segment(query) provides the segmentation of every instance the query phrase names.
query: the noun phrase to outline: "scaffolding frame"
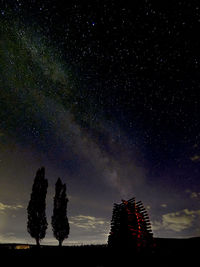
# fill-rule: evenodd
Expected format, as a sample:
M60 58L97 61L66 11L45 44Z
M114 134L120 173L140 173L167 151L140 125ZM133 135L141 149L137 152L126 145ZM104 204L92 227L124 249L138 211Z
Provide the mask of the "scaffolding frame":
M110 233L108 239L108 247L115 247L132 248L137 251L141 251L152 248L153 244L153 233L152 233L150 220L147 212L141 200L137 202L134 197L128 200L124 200L119 204L114 203L112 218L111 223L111 228Z

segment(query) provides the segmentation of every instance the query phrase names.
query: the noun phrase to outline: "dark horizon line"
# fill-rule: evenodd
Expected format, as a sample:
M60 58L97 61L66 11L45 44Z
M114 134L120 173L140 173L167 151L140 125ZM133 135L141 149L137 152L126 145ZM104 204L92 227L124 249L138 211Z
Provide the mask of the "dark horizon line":
M200 236L196 236L192 237L186 237L182 238L176 237L154 237L155 240L187 240L196 239L200 239ZM75 244L74 242L74 245L70 244L71 245L63 244L63 247L72 246L107 246L107 243L100 243L92 244L94 243L89 244L79 243ZM0 246L7 245L23 245L36 246L36 244L32 243L11 243L13 242L4 243L0 242ZM41 244L41 247L45 247L48 246L57 247L58 245Z

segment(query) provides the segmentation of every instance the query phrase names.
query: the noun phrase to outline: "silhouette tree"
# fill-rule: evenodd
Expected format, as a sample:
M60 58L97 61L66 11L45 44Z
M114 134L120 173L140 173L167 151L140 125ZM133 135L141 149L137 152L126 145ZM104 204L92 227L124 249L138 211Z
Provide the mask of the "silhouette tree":
M46 233L46 230L48 225L46 217L45 208L46 210L46 195L47 191L48 183L47 179L45 179L45 168L43 167L37 171L32 188L32 191L30 200L27 208L28 216L27 229L31 237L35 238L37 246L39 247L40 245L40 240L44 238Z
M66 196L66 185L62 183L61 179L59 177L55 185L55 189L54 206L52 220L52 228L54 236L59 242L59 246L61 247L62 246L62 242L68 237L69 233L69 225L67 215L67 207L68 199Z

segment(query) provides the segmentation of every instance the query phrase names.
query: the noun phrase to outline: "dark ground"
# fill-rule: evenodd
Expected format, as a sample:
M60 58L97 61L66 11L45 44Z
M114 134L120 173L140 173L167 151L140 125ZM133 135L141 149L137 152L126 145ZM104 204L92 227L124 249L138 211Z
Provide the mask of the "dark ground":
M10 245L2 244L0 247L0 254L1 260L4 260L8 264L19 264L22 266L28 266L29 264L42 266L58 266L63 265L72 267L79 266L92 266L96 267L111 266L120 266L124 267L129 266L180 266L185 263L185 266L190 266L193 264L198 265L200 242L200 238L182 239L162 239L156 238L155 240L156 246L153 252L137 253L130 249L116 250L108 248L106 245L96 246L66 246L61 248L49 246L44 246L38 249L34 246L27 250L16 250L14 244L8 244Z

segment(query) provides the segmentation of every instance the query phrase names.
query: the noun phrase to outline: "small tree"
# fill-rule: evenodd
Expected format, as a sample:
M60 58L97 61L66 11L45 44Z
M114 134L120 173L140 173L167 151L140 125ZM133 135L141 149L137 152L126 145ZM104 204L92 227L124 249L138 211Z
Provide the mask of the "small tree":
M67 207L68 199L66 196L66 185L62 183L61 179L59 177L55 185L55 189L54 206L52 220L52 228L54 236L59 242L59 246L62 246L62 242L68 237L69 233L69 225L67 215Z
M44 238L46 233L46 230L48 225L46 217L45 208L46 210L46 195L47 191L48 183L47 179L45 179L45 168L43 167L37 171L32 188L32 191L30 200L27 208L28 216L27 229L31 237L35 238L37 246L40 246L40 240Z

